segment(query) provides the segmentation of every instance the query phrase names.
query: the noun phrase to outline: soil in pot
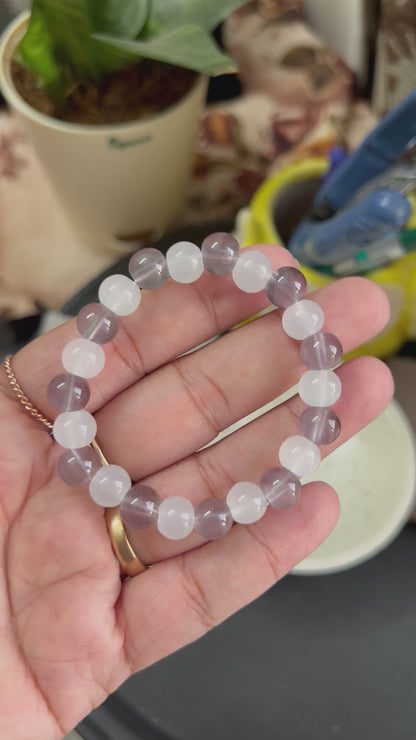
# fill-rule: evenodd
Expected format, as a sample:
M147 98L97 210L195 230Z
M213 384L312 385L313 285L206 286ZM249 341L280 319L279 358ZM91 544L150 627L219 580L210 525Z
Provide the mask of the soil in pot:
M61 105L57 106L44 90L40 87L34 75L15 61L12 64L12 75L17 91L26 102L41 113L68 122L96 125L116 124L148 118L163 110L178 101L191 87L197 76L195 72L179 67L151 60L143 60L135 67L106 75L99 86L88 80L81 82L70 91Z

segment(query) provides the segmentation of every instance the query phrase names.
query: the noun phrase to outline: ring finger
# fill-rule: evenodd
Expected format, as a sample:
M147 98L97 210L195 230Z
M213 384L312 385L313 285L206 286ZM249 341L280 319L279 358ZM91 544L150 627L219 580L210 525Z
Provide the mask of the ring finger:
M281 325L279 311L274 311L190 355L185 356L157 370L119 395L96 414L100 443L107 458L125 467L134 480L138 480L183 458L211 442L219 432L277 397L295 384L305 368L299 357L299 343L286 336ZM325 320L324 329L338 335L346 352L378 332L385 323L387 313L387 300L378 287L364 280L350 278L324 288L310 295L324 310Z

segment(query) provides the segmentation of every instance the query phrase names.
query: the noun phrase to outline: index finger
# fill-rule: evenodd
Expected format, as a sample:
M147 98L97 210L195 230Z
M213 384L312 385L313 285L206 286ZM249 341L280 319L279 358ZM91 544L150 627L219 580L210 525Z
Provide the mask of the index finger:
M141 304L133 314L121 318L118 333L112 342L105 346L106 363L104 370L91 382L91 398L87 408L92 413L146 374L181 354L185 353L232 326L251 317L269 305L264 291L253 294L242 292L234 283L230 274L219 276L205 272L195 283L184 285L170 280L156 291L143 291ZM26 394L37 408L52 419L58 414L49 404L46 397L47 384L53 377L63 372L61 357L62 350L70 340L79 337L74 319L64 324L34 340L17 353L13 360L14 371ZM285 248L271 245L258 245L254 248L270 257L274 269L284 265L296 266L296 262Z

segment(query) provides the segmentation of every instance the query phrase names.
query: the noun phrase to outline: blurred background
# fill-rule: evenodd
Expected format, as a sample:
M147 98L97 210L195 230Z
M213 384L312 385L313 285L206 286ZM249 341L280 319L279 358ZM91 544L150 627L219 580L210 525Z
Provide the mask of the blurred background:
M77 311L94 296L104 274L126 271L132 251L150 243L164 250L180 237L199 243L215 230L234 230L244 246L260 241L283 242L300 260L311 290L348 274L362 274L384 286L391 305L391 323L373 343L357 350L381 356L390 365L396 381L395 400L384 415L323 464L318 474L338 488L342 511L339 525L326 543L280 584L203 639L132 678L76 729L79 736L89 740L248 738L281 739L409 740L414 737L416 664L414 572L416 537L414 522L416 397L416 168L416 0L254 0L232 13L214 35L237 65L238 72L211 78L198 121L190 175L181 205L160 230L145 223L109 231L100 248L85 234L36 148L26 121L3 100L0 116L0 358ZM0 25L3 30L31 3L21 0L0 1ZM132 196L139 204L144 188L143 173ZM370 149L379 159L377 172L367 163ZM91 202L85 220L97 219ZM65 185L73 173L59 173Z

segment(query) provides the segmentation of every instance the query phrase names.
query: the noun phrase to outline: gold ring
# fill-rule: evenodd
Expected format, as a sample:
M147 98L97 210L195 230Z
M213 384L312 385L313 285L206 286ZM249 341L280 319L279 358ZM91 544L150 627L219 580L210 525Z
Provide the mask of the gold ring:
M146 570L148 566L144 565L139 559L134 551L128 538L120 515L120 511L119 506L105 509L105 517L108 531L114 552L120 565L120 573L122 580L136 576Z
M130 543L121 518L119 507L106 508L105 515L106 523L113 550L120 566L120 571L122 579L135 576L143 572L148 567L140 561ZM45 426L52 433L53 423L35 407L26 395L17 380L14 374L11 363L13 355L9 354L4 358L4 366L7 378L11 387L19 401L30 415ZM103 465L109 464L99 446L95 440L90 444L97 452Z

